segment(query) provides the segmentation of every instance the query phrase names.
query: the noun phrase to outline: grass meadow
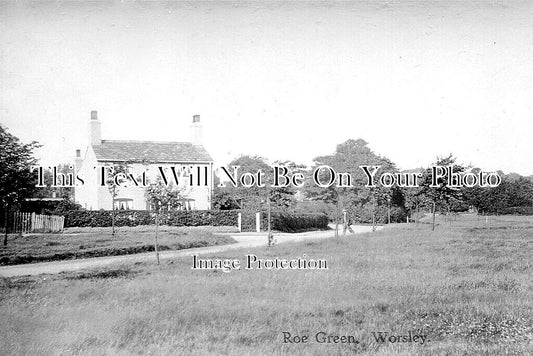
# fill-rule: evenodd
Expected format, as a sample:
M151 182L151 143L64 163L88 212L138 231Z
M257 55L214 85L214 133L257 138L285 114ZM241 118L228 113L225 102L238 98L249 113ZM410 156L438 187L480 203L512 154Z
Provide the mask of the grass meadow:
M67 228L64 233L50 234L32 234L20 236L16 234L10 235L6 246L0 244L0 265L8 265L37 262L131 254L136 253L154 251L155 233L155 226L138 226L136 227L118 227L113 237L111 228ZM158 250L177 250L189 248L211 246L236 242L230 236L213 234L213 232L231 231L232 227L182 227L160 226L158 233Z
M141 263L104 270L3 279L0 288L0 348L5 355L41 354L65 355L140 354L163 355L504 355L533 355L533 219L524 217L491 217L487 220L470 215L440 220L435 232L426 224L393 225L372 233L241 251L232 251L211 257L244 259L244 254L252 252L260 257L296 258L305 254L311 258L326 258L329 270L242 270L225 273L215 270L191 270L191 259L187 258L167 262L159 266ZM310 342L306 344L283 343L282 331L313 337L319 331L334 335L354 335L360 343L343 344ZM402 335L411 331L429 335L426 343L378 343L370 333L379 331Z

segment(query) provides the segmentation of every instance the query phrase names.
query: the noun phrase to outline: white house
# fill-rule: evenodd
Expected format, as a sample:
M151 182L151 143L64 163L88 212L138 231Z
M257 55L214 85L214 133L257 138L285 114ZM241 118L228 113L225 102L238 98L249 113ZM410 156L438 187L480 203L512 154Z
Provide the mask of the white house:
M98 118L96 111L92 111L89 126L89 144L82 158L80 150L76 150L76 172L84 180L84 184L75 187L74 200L86 209L95 210L103 209L110 210L115 203L115 208L123 209L146 210L150 209L145 196L146 188L141 185L137 186L133 185L119 188L117 195L114 200L108 187L101 184L100 174L102 166L126 165L129 172L140 179L142 172L146 172L147 182L154 182L156 178L161 175L160 167L172 177L171 169L183 168L189 172L199 172L202 176L197 183L190 186L188 176L182 176L179 185L181 194L184 198L182 209L202 210L211 209L211 201L213 185L213 160L202 145L202 128L199 115L194 115L191 127L192 142L168 142L146 141L102 140L101 135L101 123Z

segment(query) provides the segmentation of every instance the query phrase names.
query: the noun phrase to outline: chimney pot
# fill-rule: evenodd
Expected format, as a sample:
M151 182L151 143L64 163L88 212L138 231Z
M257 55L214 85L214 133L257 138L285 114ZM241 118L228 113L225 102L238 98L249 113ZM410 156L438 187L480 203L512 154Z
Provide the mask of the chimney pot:
M200 115L193 115L193 121L191 125L191 142L195 145L202 145L203 143L203 129L202 125L200 121Z
M89 123L89 141L91 145L100 145L102 140L101 139L101 123L98 119L97 115L97 111L91 111L91 119Z
M83 160L81 156L81 151L80 149L76 149L75 166L75 168L76 172L80 170L81 166L82 166Z

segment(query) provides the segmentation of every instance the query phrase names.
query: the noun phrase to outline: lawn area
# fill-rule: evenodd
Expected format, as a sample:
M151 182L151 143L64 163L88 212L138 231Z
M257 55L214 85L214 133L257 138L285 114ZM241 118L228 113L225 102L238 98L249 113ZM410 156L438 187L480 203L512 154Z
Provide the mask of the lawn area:
M0 245L0 265L5 265L59 260L94 257L131 254L136 253L154 251L155 231L155 226L140 226L136 227L121 227L116 230L116 235L112 236L111 228L71 228L60 234L31 234L22 236L10 235L7 246ZM161 226L158 232L158 250L176 250L225 244L236 242L230 236L216 235L212 231L221 231L221 227L214 228L208 227L177 227Z
M110 269L55 275L3 279L0 288L0 316L3 328L0 334L0 350L7 355L33 354L50 355L64 354L247 355L533 355L533 219L529 217L495 217L485 229L485 221L472 216L460 216L449 221L441 217L435 232L426 224L395 225L376 232L297 244L284 244L247 251L232 251L209 257L243 259L246 253L253 253L262 258L297 258L306 254L308 258L327 259L327 270L237 270L226 273L216 270L191 270L192 258L183 258L157 266L147 263L116 266ZM386 332L393 335L427 335L423 342L379 343L371 332ZM329 335L352 335L358 343L318 343L314 337L319 331ZM309 335L310 341L305 344L284 343L284 331L298 336Z

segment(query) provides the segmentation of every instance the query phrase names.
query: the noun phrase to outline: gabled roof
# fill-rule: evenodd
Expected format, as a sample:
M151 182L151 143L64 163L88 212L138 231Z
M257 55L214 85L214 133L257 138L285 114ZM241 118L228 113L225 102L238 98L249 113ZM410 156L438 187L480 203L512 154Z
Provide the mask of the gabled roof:
M187 142L167 142L145 141L102 140L101 144L92 146L98 161L123 162L173 163L185 163L200 162L205 163L214 161L203 147Z

